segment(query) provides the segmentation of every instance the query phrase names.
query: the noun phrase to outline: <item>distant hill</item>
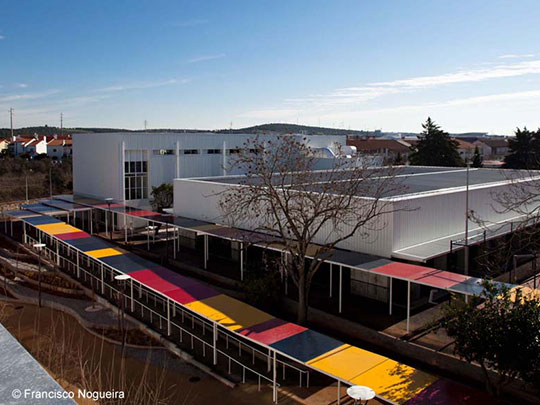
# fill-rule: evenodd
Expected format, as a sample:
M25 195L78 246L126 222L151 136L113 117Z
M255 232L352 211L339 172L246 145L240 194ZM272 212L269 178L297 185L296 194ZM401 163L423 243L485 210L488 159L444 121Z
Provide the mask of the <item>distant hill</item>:
M293 124L281 123L270 123L255 126L237 129L226 129L214 131L220 133L251 133L255 134L268 133L291 133L311 135L348 135L371 136L377 133L372 131L341 129L323 127L309 126Z
M199 129L184 129L166 128L142 130L131 130L119 128L101 128L97 127L87 128L64 128L64 134L82 133L89 132L97 133L110 132L147 132L152 133L175 132L212 133L243 133L258 134L269 133L282 134L290 133L310 135L346 135L360 137L377 137L394 138L402 136L415 136L419 133L399 132L384 132L379 130L373 131L342 129L282 123L270 123L250 127L234 129L209 130ZM50 136L61 133L61 128L52 126L39 126L14 129L14 135L32 135L34 134ZM469 132L471 133L451 134L452 136L461 137L479 137L487 135L482 132ZM0 137L10 137L10 128L0 128Z
M377 131L368 131L350 130L308 126L292 124L276 123L272 123L237 129L208 130L194 129L176 129L172 128L148 129L147 131L139 130L133 130L114 128L64 128L64 134L91 132L95 133L112 132L148 132L152 133L161 132L196 132L233 133L250 133L254 134L265 133L293 133L311 135L346 135L369 136L379 136L382 134ZM60 134L61 130L59 127L49 126L40 126L38 127L27 127L14 129L14 135L31 135L35 133L41 135L51 136L55 134ZM6 137L10 136L10 128L0 128L0 137Z

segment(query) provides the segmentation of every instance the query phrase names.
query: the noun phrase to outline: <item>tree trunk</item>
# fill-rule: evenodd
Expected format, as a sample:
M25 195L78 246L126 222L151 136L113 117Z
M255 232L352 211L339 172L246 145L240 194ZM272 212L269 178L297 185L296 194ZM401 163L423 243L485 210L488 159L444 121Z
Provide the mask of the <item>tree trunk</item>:
M297 320L298 324L303 324L307 321L308 313L308 301L306 284L306 280L303 268L299 273L298 292L298 299Z

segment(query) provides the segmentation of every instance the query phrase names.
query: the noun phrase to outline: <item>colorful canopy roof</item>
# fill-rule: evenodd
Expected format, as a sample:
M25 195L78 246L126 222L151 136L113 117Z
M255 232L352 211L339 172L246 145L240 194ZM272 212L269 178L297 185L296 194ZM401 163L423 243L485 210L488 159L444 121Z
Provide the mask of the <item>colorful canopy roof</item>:
M393 261L385 258L367 254L337 249L333 249L325 261L337 265L341 265L360 270L415 283L466 295L479 295L483 292L482 279L426 267ZM251 243L262 247L279 251L284 250L284 246L274 237L264 234L182 217L172 216L163 216L158 213L131 207L119 202L112 202L110 210L124 214L138 217L157 222L173 224L184 229L226 239ZM101 201L70 195L64 195L54 197L66 201L74 201L94 207L104 209L109 206ZM318 246L314 245L309 249L307 257L312 259L316 252ZM505 286L511 289L514 285L494 281L501 288Z
M369 385L379 395L397 403L429 403L433 401L440 403L451 403L453 399L446 394L453 391L443 387L456 384L385 357L345 343L310 329L282 320L211 288L197 281L174 272L135 255L114 247L99 238L90 236L86 233L49 216L37 216L25 217L14 212L14 216L50 235L70 245L121 272L126 273L146 287L158 292L199 315L216 322L233 332L320 372L350 384ZM401 272L395 267L388 267L387 271ZM425 276L429 276L431 269L427 269ZM437 383L437 389L430 388Z

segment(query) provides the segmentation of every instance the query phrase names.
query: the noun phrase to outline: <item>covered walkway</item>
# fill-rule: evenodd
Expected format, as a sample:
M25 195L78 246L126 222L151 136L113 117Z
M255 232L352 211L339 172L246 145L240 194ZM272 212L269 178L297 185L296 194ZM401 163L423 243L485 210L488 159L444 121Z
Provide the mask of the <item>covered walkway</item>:
M164 312L163 321L166 325L167 335L171 335L171 327L181 327L172 323L170 318L178 311L204 320L212 332L212 342L208 348L213 351L214 365L218 360L218 339L246 340L267 357L271 377L259 375L272 381L275 402L277 399L277 364L300 369L306 367L336 379L339 384L353 385L358 384L371 386L381 398L402 404L411 401L416 403L421 399L452 402L452 398L445 397L454 383L355 346L350 345L307 328L282 320L217 291L203 284L117 248L102 240L50 216L22 210L5 212L5 214L23 221L24 242L40 241L48 244L50 253L60 262L62 252L74 253L76 275L81 278L81 262L86 263L96 270L96 288L104 294L106 288L112 288L106 281L119 274L126 274L131 277L124 294L128 309L135 312L137 304L143 312L143 303L137 300L136 292L141 299L144 291L148 291L163 303ZM438 277L438 274L426 274L421 277ZM400 271L392 267L382 271Z

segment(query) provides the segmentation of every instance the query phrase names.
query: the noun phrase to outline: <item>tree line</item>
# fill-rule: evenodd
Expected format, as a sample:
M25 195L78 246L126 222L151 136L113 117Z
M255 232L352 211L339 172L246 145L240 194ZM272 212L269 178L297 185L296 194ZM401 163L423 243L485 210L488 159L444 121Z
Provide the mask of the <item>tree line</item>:
M458 167L466 166L466 163L459 153L459 145L457 141L451 138L449 134L443 130L429 117L422 125L423 130L420 135L418 144L412 148L412 152L409 158L410 165L433 166ZM530 131L526 127L522 129L517 128L515 132L515 136L508 138L509 153L505 156L503 167L509 169L517 169L536 170L540 169L540 128L536 131ZM475 147L474 154L470 163L472 167L483 167L483 158L479 151L478 147ZM400 155L398 160L401 165L402 159Z

